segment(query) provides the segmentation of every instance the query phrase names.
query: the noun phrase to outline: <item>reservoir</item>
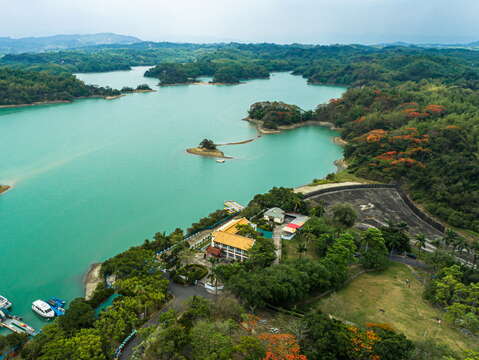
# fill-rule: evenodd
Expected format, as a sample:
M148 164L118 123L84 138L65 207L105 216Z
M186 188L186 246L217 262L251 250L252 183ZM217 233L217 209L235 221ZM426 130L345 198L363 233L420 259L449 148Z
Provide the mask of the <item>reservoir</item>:
M194 221L223 206L224 200L233 200L246 204L255 194L265 192L274 186L296 187L335 171L334 160L342 158L342 149L331 141L336 132L320 127L306 127L260 138L252 143L223 147L222 152L235 158L219 165L214 159L187 154L184 149L197 145L204 137L219 143L239 141L255 137L257 133L254 127L242 120L251 104L258 101L277 100L298 105L306 111L339 96L346 90L341 87L308 85L305 79L285 73L276 73L268 80L254 80L235 86L195 85L156 87L158 80L143 78L144 66L128 71L78 75L84 82L118 88L146 83L158 91L149 93L135 93L114 100L86 99L71 103L0 110L0 184L14 185L12 190L0 196L0 293L13 302L13 312L24 317L26 322L37 328L45 324L29 310L33 300L55 296L70 300L83 294L82 277L90 264L101 261L149 238L156 232L170 231L177 227L186 228Z

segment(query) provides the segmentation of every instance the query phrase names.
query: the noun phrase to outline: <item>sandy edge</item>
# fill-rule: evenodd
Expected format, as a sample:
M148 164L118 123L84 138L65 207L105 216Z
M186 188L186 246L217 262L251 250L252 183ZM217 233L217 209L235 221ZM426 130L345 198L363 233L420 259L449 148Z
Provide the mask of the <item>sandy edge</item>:
M186 149L186 152L192 154L202 156L212 157L219 158L228 159L232 159L232 157L225 156L223 152L219 150L206 150L196 147L194 148L190 148Z
M90 266L88 270L85 274L83 281L85 290L85 300L89 300L93 294L98 284L102 282L103 280L100 275L100 271L101 269L102 263L95 263L91 265Z
M0 195L4 194L13 188L11 185L0 185Z

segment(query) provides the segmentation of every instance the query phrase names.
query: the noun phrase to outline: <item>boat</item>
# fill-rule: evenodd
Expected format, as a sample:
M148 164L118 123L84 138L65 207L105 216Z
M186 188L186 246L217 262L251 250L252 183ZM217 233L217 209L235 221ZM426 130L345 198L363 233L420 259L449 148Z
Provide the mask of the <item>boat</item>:
M50 306L54 312L56 316L61 316L65 314L65 310L64 307L66 303L67 302L63 300L56 297L52 297L46 301Z
M0 309L9 309L12 305L12 303L6 298L0 295Z
M50 319L54 317L55 317L55 313L50 305L46 302L42 300L37 300L32 303L32 310L40 316L44 318Z
M216 162L219 163L225 163L225 160L223 159L216 159Z

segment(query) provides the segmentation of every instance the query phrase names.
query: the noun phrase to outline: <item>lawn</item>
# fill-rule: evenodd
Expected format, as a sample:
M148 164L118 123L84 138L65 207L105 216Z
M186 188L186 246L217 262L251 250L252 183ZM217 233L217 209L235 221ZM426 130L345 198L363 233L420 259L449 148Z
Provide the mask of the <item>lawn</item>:
M293 260L299 258L301 254L297 251L299 242L297 236L290 240L282 240L282 262L289 260ZM306 253L305 251L302 255L303 258L318 259L317 251L315 246L312 242L307 248Z
M475 340L463 334L459 331L449 326L444 319L444 312L429 305L422 297L423 285L408 266L395 263L387 270L380 273L367 273L360 276L352 282L344 289L318 302L319 308L326 313L331 314L343 320L347 320L359 325L363 325L367 322L388 323L414 341L429 339L443 343L455 351L468 350L479 350L479 345ZM409 288L406 284L407 278L410 282Z

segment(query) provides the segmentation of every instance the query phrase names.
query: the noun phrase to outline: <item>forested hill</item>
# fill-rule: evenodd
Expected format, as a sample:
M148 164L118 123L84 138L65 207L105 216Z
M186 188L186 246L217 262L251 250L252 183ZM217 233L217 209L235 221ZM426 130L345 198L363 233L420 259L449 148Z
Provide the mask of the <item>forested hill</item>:
M410 194L424 205L430 212L454 226L479 231L479 92L455 86L448 86L438 82L419 81L421 82L406 82L395 87L387 86L380 87L372 86L349 89L340 99L333 99L326 105L320 105L314 115L319 120L332 122L337 126L343 128L342 135L349 143L345 150L346 159L351 163L350 170L361 176L385 182L393 181L401 183L410 190Z
M130 44L142 41L136 37L130 36L120 35L112 33L99 33L97 34L71 35L58 35L42 37L30 37L20 38L0 37L0 53L13 53L38 52L52 50L66 49L97 45L112 44Z
M45 102L63 100L70 101L76 98L95 96L107 96L121 94L118 90L87 85L72 75L68 74L54 74L47 72L25 71L16 69L0 68L0 105L8 105L29 104L37 102Z

